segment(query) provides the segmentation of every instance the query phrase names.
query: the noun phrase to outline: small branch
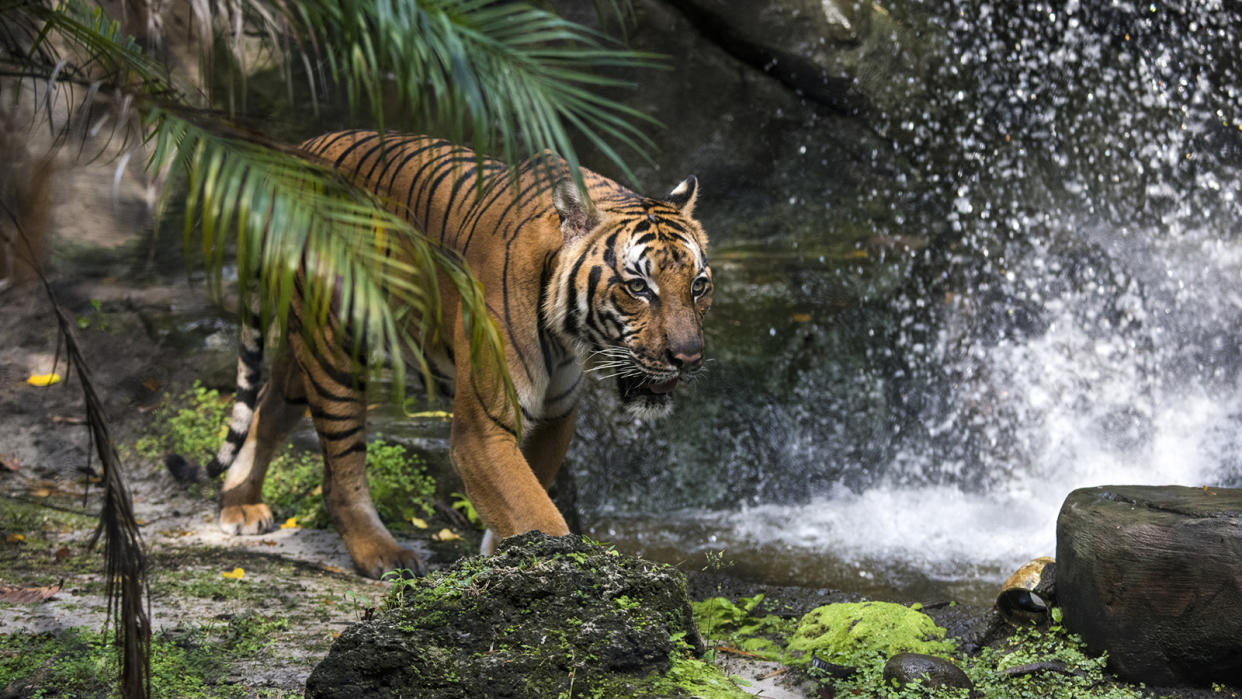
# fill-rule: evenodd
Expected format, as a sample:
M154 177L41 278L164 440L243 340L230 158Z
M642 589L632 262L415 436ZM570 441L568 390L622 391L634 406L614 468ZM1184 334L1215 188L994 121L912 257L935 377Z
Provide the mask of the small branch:
M1079 675L1084 674L1079 671L1070 667L1064 663L1055 661L1044 661L1017 666L997 671L997 675L1003 677L1013 677L1024 676L1046 671L1069 675Z

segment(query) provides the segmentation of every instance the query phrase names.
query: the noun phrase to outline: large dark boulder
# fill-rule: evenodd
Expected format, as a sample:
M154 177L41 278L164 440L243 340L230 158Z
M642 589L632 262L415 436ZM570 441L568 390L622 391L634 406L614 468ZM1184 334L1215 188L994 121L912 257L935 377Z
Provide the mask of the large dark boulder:
M1242 686L1242 490L1169 486L1109 486L1075 490L1065 500L1057 522L1057 597L1066 627L1081 636L1090 649L1108 652L1110 669L1127 680L1159 686L1200 685L1216 682Z
M683 574L670 567L633 558L575 536L551 537L535 532L503 541L494 556L469 558L448 571L406 583L403 596L390 599L386 611L345 631L307 680L307 697L554 697L564 693L645 694L646 679L667 669L672 654L686 643L702 651L702 643L692 617Z

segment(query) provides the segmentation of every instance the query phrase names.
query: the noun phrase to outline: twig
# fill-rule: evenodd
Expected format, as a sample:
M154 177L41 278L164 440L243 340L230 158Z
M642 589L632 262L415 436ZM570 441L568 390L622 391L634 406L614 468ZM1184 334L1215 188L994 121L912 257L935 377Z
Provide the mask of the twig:
M783 674L789 671L789 667L782 667L765 674L760 677L761 680L766 680Z
M1046 671L1055 672L1067 675L1078 675L1083 673L1070 667L1064 663L1053 661L1044 661L1016 666L1009 668L998 670L996 674L1003 677L1014 677L1033 674L1039 672Z

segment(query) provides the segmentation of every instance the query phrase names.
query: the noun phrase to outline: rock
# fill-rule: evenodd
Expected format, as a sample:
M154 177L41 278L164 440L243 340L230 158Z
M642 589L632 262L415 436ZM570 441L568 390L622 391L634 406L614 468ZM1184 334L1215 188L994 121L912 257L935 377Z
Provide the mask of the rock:
M802 618L787 647L792 657L789 664L806 666L811 660L812 654L829 663L857 667L857 662L870 660L864 656L875 653L887 657L897 653L910 652L927 654L952 653L955 649L954 641L945 640L946 632L923 613L900 604L871 601L867 602L829 604L811 611Z
M919 653L900 653L890 658L884 665L883 676L885 683L895 683L899 687L914 682L919 682L930 688L956 688L973 689L973 684L964 672L955 664L943 658Z
M1066 628L1080 635L1091 650L1109 652L1109 669L1127 680L1156 686L1224 684L1242 685L1242 541L1242 490L1169 486L1110 486L1075 490L1065 500L1057 522L1056 591Z
M668 0L690 19L698 30L739 60L772 76L815 101L845 114L856 113L863 108L865 98L852 87L853 80L837 59L838 55L857 45L868 27L873 10L869 3L865 8L860 3L817 0L782 0L760 3L741 3L730 0Z
M700 653L703 645L694 624L682 574L670 567L633 558L574 536L551 537L535 532L505 540L494 556L469 558L446 572L405 583L404 595L390 596L385 612L346 630L307 679L307 697L407 696L466 697L491 696L556 696L570 690L588 697L594 690L606 695L644 693L644 682L664 671L683 640Z

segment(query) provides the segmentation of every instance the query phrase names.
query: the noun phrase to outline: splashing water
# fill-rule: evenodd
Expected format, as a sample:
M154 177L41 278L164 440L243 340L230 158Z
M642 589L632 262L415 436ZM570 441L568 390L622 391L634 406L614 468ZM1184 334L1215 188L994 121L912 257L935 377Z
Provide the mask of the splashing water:
M592 484L580 497L601 536L627 537L644 552L728 550L752 560L756 575L807 584L849 586L847 579L922 577L942 581L997 581L1025 559L1054 553L1055 517L1066 494L1077 487L1116 483L1242 486L1242 107L1242 21L1238 8L1210 0L1160 4L1070 2L1062 4L958 4L942 14L914 2L888 8L941 52L919 78L921 99L890 99L908 106L874 117L910 170L885 192L889 211L856 246L868 255L817 257L822 232L806 232L788 257L717 254L718 302L708 323L717 364L686 396L671 424L616 426L612 410L590 410L571 462ZM908 252L891 242L914 240ZM894 91L913 81L894 78Z

